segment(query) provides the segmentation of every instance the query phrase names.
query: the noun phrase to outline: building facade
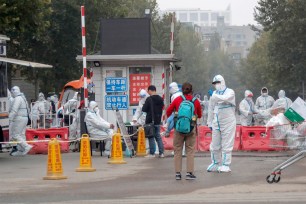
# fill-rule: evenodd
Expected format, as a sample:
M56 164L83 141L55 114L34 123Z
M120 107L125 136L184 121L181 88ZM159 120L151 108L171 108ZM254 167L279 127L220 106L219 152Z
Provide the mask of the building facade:
M226 10L216 11L209 10L193 9L171 9L164 11L167 13L173 13L173 11L176 15L176 19L182 23L190 22L199 26L217 26L218 17L222 16L223 18L224 16L224 21L227 26L231 25L231 9L229 5Z

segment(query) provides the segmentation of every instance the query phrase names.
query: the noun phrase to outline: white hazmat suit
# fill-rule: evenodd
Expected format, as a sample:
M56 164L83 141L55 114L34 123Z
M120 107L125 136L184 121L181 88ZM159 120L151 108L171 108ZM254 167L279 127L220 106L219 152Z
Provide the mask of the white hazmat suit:
M277 99L274 103L272 107L272 109L280 108L284 108L286 111L292 104L292 100L287 97L286 96L285 92L284 90L280 90L278 94L279 99Z
M264 86L261 90L261 96L259 96L256 100L255 106L255 110L258 114L255 115L255 121L256 125L265 125L269 120L272 117L270 113L270 109L273 105L275 100L274 99L272 96L268 95L268 89L265 87Z
M17 147L18 151L12 152L11 155L14 156L26 155L31 149L33 146L27 144L25 134L28 118L29 111L28 104L25 97L24 97L23 93L20 92L20 90L18 86L14 86L11 91L11 93L14 99L10 109L9 116L9 123L10 137L13 140L17 141L18 143Z
M46 114L48 109L48 105L46 101L43 93L39 93L38 98L38 99L33 105L31 109L31 112L32 128L36 129L37 127L38 129L38 120L39 122L39 126L40 128L44 128L44 120L46 116L45 114Z
M235 92L231 89L226 87L225 80L221 75L216 75L213 80L216 89L210 99L208 113L208 125L212 130L212 141L210 145L211 156L212 164L209 165L207 169L208 172L216 171L223 172L229 172L231 171L229 167L231 163L232 153L233 148L236 129L235 104Z
M77 95L78 97L78 92L76 92L73 97L73 98L69 100L65 103L63 108L66 116L66 119L68 114L69 122L65 121L66 125L68 122L69 126L69 137L70 139L74 139L79 137L80 130L79 125L79 112L77 108L78 108L78 100Z
M245 98L240 102L239 107L240 117L240 121L242 126L251 126L252 124L253 113L255 112L254 109L254 103L252 99L253 95L253 94L250 90L246 90L245 93Z
M99 112L98 105L95 101L91 101L89 104L88 112L87 112L84 120L86 124L87 130L91 138L102 140L106 140L105 148L105 152L108 156L110 154L111 140L112 137L114 133L113 129L111 129L111 124L103 119L100 115Z
M141 89L139 93L140 100L139 101L138 107L137 107L134 115L133 116L132 120L140 125L144 125L145 123L146 116L145 115L142 111L142 108L146 100L149 95L146 90L142 89Z

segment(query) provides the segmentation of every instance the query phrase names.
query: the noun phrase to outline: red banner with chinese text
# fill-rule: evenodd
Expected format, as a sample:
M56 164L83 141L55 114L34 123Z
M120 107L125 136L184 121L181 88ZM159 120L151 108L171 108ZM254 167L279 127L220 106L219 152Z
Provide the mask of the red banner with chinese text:
M138 105L139 100L139 96L138 95L141 89L147 90L147 89L151 82L151 74L130 74L129 77L129 81L130 95L129 99L130 101L130 105Z

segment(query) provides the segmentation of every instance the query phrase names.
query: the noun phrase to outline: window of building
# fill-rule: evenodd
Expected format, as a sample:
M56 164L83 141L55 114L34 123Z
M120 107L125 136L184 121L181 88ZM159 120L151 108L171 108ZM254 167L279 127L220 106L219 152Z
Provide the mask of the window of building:
M240 60L241 58L241 53L233 53L232 55L232 59L236 60Z
M192 21L198 21L198 13L190 13L190 21L194 22Z
M179 20L182 22L187 22L187 13L180 13L179 16Z
M241 44L238 40L238 42L236 42L236 46L241 46Z
M211 13L211 20L213 21L217 21L218 13Z
M200 13L200 20L203 21L208 21L208 13Z
M236 34L236 39L241 39L241 34Z

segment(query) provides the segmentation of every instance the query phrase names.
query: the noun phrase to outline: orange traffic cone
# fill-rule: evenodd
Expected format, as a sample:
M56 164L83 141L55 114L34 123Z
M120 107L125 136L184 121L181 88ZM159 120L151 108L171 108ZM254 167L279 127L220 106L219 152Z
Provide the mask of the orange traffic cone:
M122 147L121 137L120 133L115 133L112 138L112 144L111 157L109 161L107 162L110 164L124 164L127 162L123 160L123 156Z
M52 138L50 142L49 140L48 147L48 151L47 170L47 176L43 177L44 180L54 180L67 179L67 176L63 176L63 172L61 156L60 145L56 138Z
M96 171L96 169L92 167L91 150L89 137L87 134L83 134L81 140L80 158L80 167L75 170L78 172L91 172Z
M139 129L137 141L137 151L136 155L139 156L144 156L148 155L146 153L146 142L144 129L143 127L139 127Z

